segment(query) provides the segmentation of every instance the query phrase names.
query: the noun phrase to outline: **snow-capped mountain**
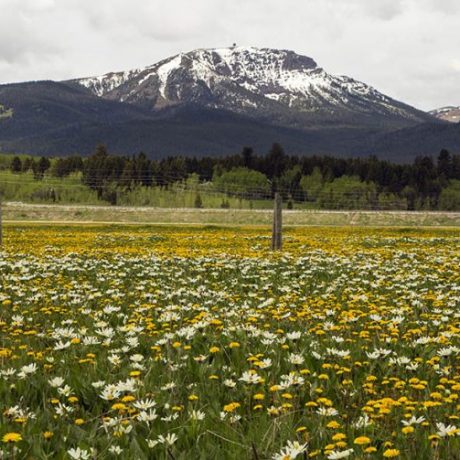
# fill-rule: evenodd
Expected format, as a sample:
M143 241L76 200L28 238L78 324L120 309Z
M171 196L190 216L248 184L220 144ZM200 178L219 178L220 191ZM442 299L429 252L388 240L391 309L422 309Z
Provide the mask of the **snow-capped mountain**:
M229 47L231 48L200 49L174 56L142 69L107 74L102 76L73 80L99 97L133 104L154 109L187 104L194 104L211 108L223 109L286 125L300 127L329 124L344 126L374 125L392 127L406 126L433 119L429 115L384 95L372 87L348 77L332 75L317 65L313 59L288 50L246 47Z
M449 123L384 95L372 87L348 77L333 75L317 65L313 59L291 51L262 48L229 47L231 48L201 49L176 55L144 68L61 82L51 81L28 82L0 85L0 150L4 151L58 156L75 153L91 153L99 142L105 143L111 152L127 155L142 151L155 158L178 154L202 156L237 153L244 146L251 146L259 153L267 152L273 142L279 142L289 153L358 156L373 154L403 162L420 154L435 155L443 148L460 153L460 123Z
M432 115L437 118L442 120L451 122L458 123L460 122L460 106L457 107L453 106L449 106L437 109L428 112Z

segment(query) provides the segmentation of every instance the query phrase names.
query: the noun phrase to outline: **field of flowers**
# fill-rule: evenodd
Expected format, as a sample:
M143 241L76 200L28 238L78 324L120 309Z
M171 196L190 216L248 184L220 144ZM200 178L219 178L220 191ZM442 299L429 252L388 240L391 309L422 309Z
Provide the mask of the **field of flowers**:
M367 228L288 228L282 254L269 253L269 230L254 228L104 226L7 226L0 261L0 459L284 459L299 458L337 459L460 459L460 230L371 229Z

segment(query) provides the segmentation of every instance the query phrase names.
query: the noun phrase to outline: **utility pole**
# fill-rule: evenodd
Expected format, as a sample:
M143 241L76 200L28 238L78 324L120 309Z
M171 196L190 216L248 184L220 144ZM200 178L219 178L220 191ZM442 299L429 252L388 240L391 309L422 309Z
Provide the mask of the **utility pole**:
M279 192L275 192L274 203L273 225L272 234L272 240L271 249L275 251L276 250L282 250L282 198Z

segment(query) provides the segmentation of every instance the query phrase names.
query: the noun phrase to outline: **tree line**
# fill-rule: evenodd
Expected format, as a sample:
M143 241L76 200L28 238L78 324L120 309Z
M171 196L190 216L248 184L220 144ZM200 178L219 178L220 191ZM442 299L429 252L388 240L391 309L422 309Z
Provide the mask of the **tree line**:
M303 157L287 154L280 145L275 143L265 155L256 154L251 147L246 147L238 154L221 157L193 157L173 156L159 160L151 160L143 153L129 157L110 154L104 145L98 145L93 154L87 157L75 156L51 159L43 157L39 159L14 157L9 168L15 173L32 171L35 180L42 180L45 174L62 179L74 173L79 173L83 184L96 191L99 198L114 204L121 189L130 190L136 187L170 187L174 184L182 183L200 190L211 190L252 200L271 198L275 191L279 191L291 207L296 203L307 203L314 207L338 209L349 208L372 208L379 209L383 207L413 210L420 209L460 210L460 156L443 149L435 159L428 156L416 157L412 164L396 164L373 156L366 158L337 158L330 156L319 156ZM207 188L197 186L207 184ZM221 204L225 208L225 198Z

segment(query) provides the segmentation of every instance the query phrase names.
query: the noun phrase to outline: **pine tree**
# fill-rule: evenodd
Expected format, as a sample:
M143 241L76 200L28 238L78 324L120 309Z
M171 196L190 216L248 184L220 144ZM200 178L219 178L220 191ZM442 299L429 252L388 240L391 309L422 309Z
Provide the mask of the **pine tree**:
M244 147L241 156L242 154L243 162L243 166L247 168L252 168L253 164L253 149L250 147Z
M446 149L442 149L438 156L437 161L437 172L441 179L446 180L450 178L452 173L452 158L450 154Z
M15 156L11 162L10 168L11 172L16 173L18 173L22 171L22 163L20 158L16 156Z

